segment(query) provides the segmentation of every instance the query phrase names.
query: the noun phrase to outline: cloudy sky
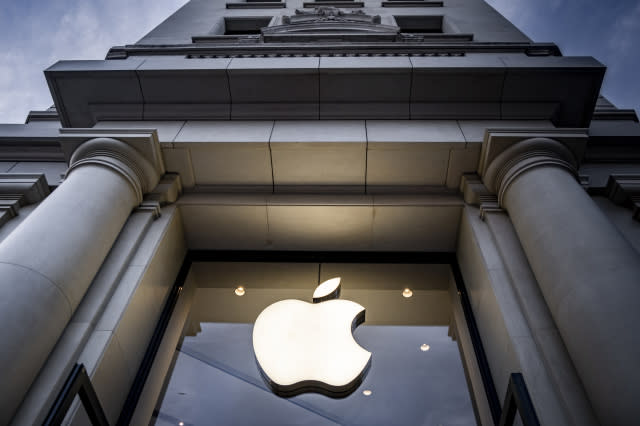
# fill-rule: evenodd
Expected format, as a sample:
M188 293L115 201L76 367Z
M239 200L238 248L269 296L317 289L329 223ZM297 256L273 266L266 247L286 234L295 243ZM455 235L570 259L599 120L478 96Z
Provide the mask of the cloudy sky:
M0 8L0 123L23 123L29 110L48 108L52 103L42 71L59 59L103 59L110 46L133 43L186 2L186 0L63 0L52 1L38 0L0 0L3 4ZM559 45L564 55L592 55L608 66L602 93L619 107L640 109L640 47L634 45L634 41L640 41L640 0L486 0L534 40L542 42L553 41Z

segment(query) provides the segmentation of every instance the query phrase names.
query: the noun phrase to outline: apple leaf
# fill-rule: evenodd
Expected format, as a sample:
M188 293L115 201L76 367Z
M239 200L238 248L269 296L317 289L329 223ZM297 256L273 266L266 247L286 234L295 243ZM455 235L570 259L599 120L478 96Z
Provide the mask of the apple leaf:
M341 277L337 277L325 281L318 285L316 289L313 294L313 303L317 303L332 299L338 298L340 294L340 285Z

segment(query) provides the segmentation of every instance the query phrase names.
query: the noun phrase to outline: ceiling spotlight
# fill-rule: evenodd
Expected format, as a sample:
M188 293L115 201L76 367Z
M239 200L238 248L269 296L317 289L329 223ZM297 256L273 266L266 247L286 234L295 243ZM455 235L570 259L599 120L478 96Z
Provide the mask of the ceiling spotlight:
M412 297L413 293L411 289L407 288L405 288L402 293L403 297L408 298Z
M184 426L184 421L183 423L182 421L178 423L178 426Z
M362 392L364 396L370 396L372 393L372 391L368 389L367 390L363 390L363 392Z
M237 296L243 296L245 294L245 290L243 286L238 286L234 291Z
M427 344L423 344L420 346L420 350L424 352L428 351L430 348L431 347Z

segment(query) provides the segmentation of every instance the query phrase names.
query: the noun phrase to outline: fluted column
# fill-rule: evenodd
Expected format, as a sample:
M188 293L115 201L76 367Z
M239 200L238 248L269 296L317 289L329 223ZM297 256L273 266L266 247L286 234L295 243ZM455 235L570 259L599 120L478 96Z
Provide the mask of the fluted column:
M117 237L132 209L142 201L142 196L157 184L159 176L155 169L138 151L121 141L105 138L97 138L84 143L74 152L65 181L31 213L0 245L0 378L0 424L7 424L68 322Z
M576 180L576 165L572 154L564 145L550 139L536 138L517 143L496 157L488 167L483 179L488 188L498 195L499 202L508 212L542 292L599 419L603 425L627 425L637 423L638 415L637 395L640 395L640 374L637 367L640 359L640 258L630 245L604 215Z

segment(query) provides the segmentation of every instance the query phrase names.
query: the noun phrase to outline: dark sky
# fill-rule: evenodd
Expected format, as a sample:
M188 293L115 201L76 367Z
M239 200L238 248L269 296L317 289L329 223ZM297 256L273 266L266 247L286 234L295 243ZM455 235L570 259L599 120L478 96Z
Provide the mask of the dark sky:
M23 123L29 110L48 108L52 103L42 71L56 61L62 59L103 59L110 46L135 42L183 4L186 0L108 0L66 0L60 1L28 0L14 1L4 0L0 14L0 123ZM535 41L556 42L565 55L593 56L608 66L602 93L619 107L640 109L640 48L633 43L640 40L640 0L486 0Z
M640 113L640 0L620 0L614 1L592 0L486 0L490 4L533 40L537 42L555 42L565 56L593 56L608 67L601 93L620 108L633 108Z

